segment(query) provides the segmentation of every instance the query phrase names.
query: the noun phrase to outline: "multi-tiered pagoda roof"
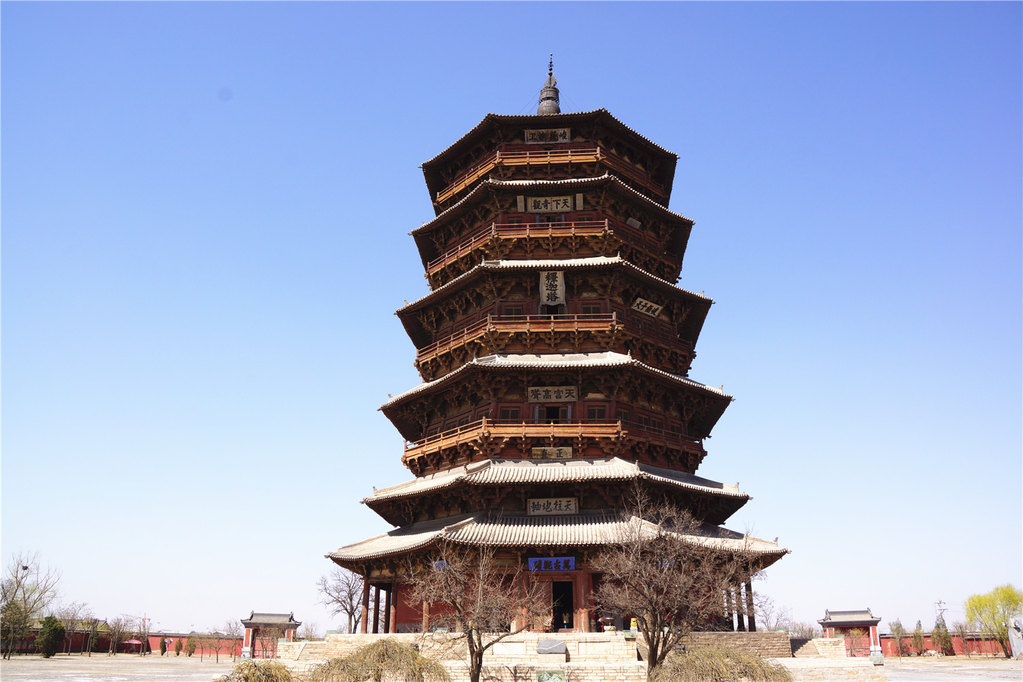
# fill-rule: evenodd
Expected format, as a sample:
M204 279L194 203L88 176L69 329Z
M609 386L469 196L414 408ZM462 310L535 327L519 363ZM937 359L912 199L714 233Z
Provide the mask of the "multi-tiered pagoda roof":
M572 612L561 627L586 631L592 627L590 558L629 528L642 530L651 524L628 509L627 496L638 487L688 510L703 525L686 540L745 552L756 571L787 553L779 544L724 529L721 525L751 498L737 488L701 478L695 472L706 454L703 443L733 398L688 376L711 299L676 286L694 221L668 209L677 157L602 110L562 114L552 71L542 91L536 116L490 115L422 167L436 216L411 232L424 266L429 292L396 311L416 351L415 364L424 382L392 397L380 409L406 440L402 460L415 478L375 492L362 501L397 529L335 550L328 558L365 576L368 587L387 594L386 631L427 628L428 611L404 603L402 573L409 558L425 554L442 542L493 547L515 561L554 556L534 578L554 582L552 612ZM725 601L741 605L741 586Z

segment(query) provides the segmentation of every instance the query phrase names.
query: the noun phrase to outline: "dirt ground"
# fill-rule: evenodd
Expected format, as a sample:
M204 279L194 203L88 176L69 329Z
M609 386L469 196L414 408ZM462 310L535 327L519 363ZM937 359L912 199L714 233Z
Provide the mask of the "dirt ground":
M994 680L1023 680L1023 661L1000 658L989 658L957 656L947 657L918 657L886 658L884 667L888 680L895 682L980 682Z
M3 681L42 682L208 682L230 672L234 666L229 656L221 656L219 664L209 657L200 662L198 654L192 657L148 655L144 657L128 654L119 654L115 656L94 653L91 657L77 654L55 656L47 660L36 655L26 656L15 656L12 660L0 662L0 677Z
M76 654L43 659L38 656L19 656L10 661L0 661L0 678L5 682L210 682L229 672L234 667L229 657L222 657L219 664L210 659L200 661L198 657L149 655L145 657L123 654L111 657L105 655L81 656ZM886 659L884 669L888 679L893 682L985 682L995 680L1023 680L1023 662L996 658L963 657L915 658Z

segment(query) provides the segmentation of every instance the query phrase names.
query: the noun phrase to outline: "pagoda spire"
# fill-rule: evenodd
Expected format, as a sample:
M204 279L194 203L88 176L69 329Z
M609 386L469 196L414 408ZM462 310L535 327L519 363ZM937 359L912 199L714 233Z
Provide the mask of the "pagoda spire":
M557 87L557 81L553 74L553 54L551 54L549 62L548 75L546 82L540 92L537 114L540 115L557 114L561 113L559 102L559 91Z

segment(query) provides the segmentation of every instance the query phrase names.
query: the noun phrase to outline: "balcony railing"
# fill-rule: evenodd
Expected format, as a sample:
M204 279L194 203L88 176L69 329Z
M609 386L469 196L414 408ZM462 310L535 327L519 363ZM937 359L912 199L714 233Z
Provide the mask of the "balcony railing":
M599 423L538 423L504 422L485 418L435 434L414 442L405 442L403 462L476 440L484 436L503 438L539 439L562 438L577 438L581 437L614 439L631 435L649 441L667 444L690 452L703 453L699 443L680 434L660 429L651 429L638 425L633 426L631 431L626 429L622 421Z
M489 314L484 318L468 326L418 350L417 355L417 362L427 361L453 349L481 337L488 332L528 332L537 333L546 332L601 331L614 328L617 324L617 313L557 315L506 315L496 316Z
M532 224L522 223L492 223L477 231L455 246L448 249L440 256L427 263L427 274L431 275L455 262L490 240L496 238L519 239L537 238L602 236L607 233L614 232L629 236L643 244L651 253L668 262L663 256L663 246L648 234L619 221L606 219L586 221L567 221L563 223Z
M665 189L647 172L596 146L591 148L576 149L522 151L498 151L475 166L463 172L447 187L437 193L436 203L441 204L471 185L498 166L535 166L576 163L591 163L598 162L625 175L662 197L666 196Z
M611 331L619 327L640 338L658 341L667 345L679 346L684 350L691 350L692 345L682 340L665 325L645 321L641 324L631 316L626 316L622 319L617 312L606 313L550 315L488 315L484 318L417 350L416 365L430 361L456 348L478 339L489 333L523 333Z

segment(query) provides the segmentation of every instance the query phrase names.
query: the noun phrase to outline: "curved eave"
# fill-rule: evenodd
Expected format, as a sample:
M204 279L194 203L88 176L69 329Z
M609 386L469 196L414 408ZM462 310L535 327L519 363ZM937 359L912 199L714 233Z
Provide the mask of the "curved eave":
M504 516L482 512L413 524L360 542L338 548L325 556L343 566L359 566L368 562L396 557L422 551L441 541L459 544L513 549L522 548L541 548L596 547L619 543L621 539L637 532L654 534L654 525L635 517L626 517L611 513L584 514L556 516ZM789 551L773 542L738 533L724 528L703 524L697 533L682 535L683 539L692 544L724 552L742 552L748 556L761 569L779 559Z
M401 404L418 395L440 389L454 381L461 373L475 369L490 370L512 370L523 369L552 372L577 369L633 367L657 377L666 379L714 397L730 401L734 398L720 390L681 376L669 373L617 352L606 352L586 353L529 355L524 354L492 355L474 359L440 378L419 385L392 398L378 408L384 412Z
M485 261L418 299L401 307L395 311L411 340L419 347L429 342L425 332L411 314L469 285L487 273L507 271L577 270L619 267L638 279L670 296L688 299L694 306L694 313L687 322L686 337L694 346L713 300L708 297L682 288L647 272L619 256L608 257L598 256L589 258Z
M414 229L409 233L415 241L425 268L431 259L433 244L427 237L435 229L448 221L457 217L485 198L486 193L498 191L521 191L525 188L546 189L584 188L603 185L612 185L625 196L642 203L643 207L678 225L679 247L683 253L694 223L692 219L672 211L633 188L610 172L599 176L558 180L516 180L506 181L487 178L481 182L463 198L431 220Z
M539 124L542 128L554 128L586 121L603 122L616 129L626 137L631 137L635 143L648 149L652 153L661 155L666 165L664 173L665 189L668 197L671 192L678 155L662 147L626 125L602 107L592 111L549 115L505 115L489 113L475 126L445 149L421 165L431 197L436 195L437 185L441 184L436 176L436 167L448 163L471 146L477 138L489 134L503 126Z
M684 495L691 495L713 501L712 514L707 520L716 523L722 523L750 500L750 496L739 491L737 487L723 484L688 473L616 458L587 458L558 462L550 462L516 459L490 459L461 466L445 471L420 477L404 483L376 491L361 501L390 523L399 523L402 517L396 506L404 508L408 501L445 493L460 487L529 486L578 484L628 484L637 480L668 487Z
M523 354L495 355L476 358L443 376L421 384L393 397L379 408L392 422L406 440L413 440L420 437L413 424L403 424L395 413L396 409L407 402L439 391L459 380L462 376L475 371L504 371L529 370L537 373L625 368L630 368L654 378L670 382L678 386L707 396L714 400L717 409L694 437L706 437L733 398L722 391L684 377L666 372L622 354L611 351L592 353L528 355Z

